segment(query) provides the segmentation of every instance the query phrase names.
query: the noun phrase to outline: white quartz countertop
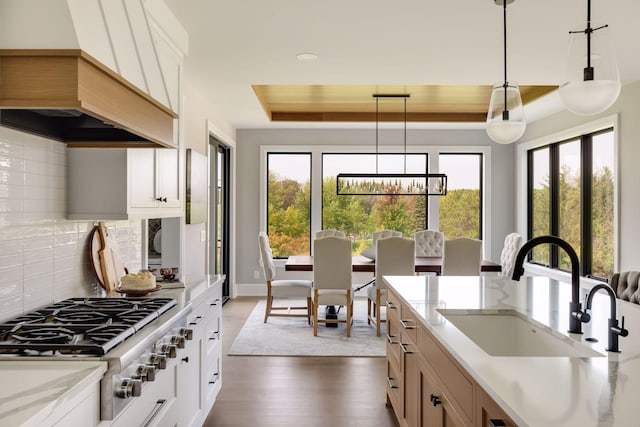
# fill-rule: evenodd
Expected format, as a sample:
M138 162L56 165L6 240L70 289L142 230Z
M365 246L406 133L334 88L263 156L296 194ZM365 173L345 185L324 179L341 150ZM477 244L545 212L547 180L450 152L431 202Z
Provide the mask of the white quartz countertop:
M523 277L519 282L496 277L384 276L388 283L412 309L425 326L469 373L520 426L640 426L637 406L640 387L640 306L617 299L617 317L625 316L625 326L629 331L629 337L620 338L621 353L607 353L607 323L610 312L610 299L601 291L593 300L591 323L583 324L583 335L567 333L571 295L570 284L543 277ZM513 309L600 353L598 357L506 357L489 355L439 313L438 309ZM581 303L588 291L581 288ZM597 338L597 343L589 342L585 338Z
M40 426L51 425L51 416L59 410L63 414L72 408L64 408L66 403L91 384L100 381L107 368L107 363L100 361L61 361L57 362L32 360L24 361L0 361L0 380L2 384L0 388L0 426Z

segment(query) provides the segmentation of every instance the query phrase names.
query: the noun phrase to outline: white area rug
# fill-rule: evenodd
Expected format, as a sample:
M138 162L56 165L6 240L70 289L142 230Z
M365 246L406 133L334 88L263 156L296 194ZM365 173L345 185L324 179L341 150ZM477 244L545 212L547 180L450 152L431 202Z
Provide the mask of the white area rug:
M354 303L354 313L351 331L351 337L346 338L346 324L341 324L336 328L329 328L320 322L318 329L318 337L313 337L313 325L308 325L305 317L269 317L268 322L264 323L265 300L259 301L236 338L229 351L229 355L273 356L345 356L368 357L385 357L385 350L386 324L382 324L381 337L376 337L375 326L367 324L366 307L366 299L357 299ZM346 317L346 308L342 307L338 315L341 320ZM304 305L304 303L297 301L290 301L288 306ZM319 316L324 316L324 306L320 306ZM278 304L284 304L281 299Z

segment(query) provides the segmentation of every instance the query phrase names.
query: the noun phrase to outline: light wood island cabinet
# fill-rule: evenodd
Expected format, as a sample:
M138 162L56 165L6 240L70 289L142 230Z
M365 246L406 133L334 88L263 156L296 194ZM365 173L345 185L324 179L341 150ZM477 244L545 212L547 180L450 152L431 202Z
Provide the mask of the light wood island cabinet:
M444 348L418 320L409 308L392 289L388 289L387 300L387 388L387 404L392 406L400 425L404 427L458 426L481 427L516 426L502 410L471 377L458 362L451 357Z

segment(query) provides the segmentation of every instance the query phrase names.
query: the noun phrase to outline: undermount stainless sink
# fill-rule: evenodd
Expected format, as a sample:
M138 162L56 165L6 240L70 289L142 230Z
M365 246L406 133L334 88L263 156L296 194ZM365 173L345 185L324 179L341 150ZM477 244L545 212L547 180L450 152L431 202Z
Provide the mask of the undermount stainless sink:
M490 355L494 356L519 357L603 357L604 355L514 310L505 309L495 310L437 309L437 311L465 335Z

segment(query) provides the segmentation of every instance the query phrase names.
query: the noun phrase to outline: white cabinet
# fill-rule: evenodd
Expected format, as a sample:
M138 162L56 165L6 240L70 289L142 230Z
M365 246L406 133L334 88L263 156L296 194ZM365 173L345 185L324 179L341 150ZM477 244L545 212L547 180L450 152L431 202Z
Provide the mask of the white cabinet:
M178 393L180 405L180 426L198 426L197 422L200 418L202 400L200 390L200 375L201 355L200 351L201 339L194 334L194 339L186 342L185 348L179 360L178 373Z
M180 425L185 427L199 426L203 424L216 399L221 387L221 338L222 298L222 278L218 278L195 300L193 310L189 317L189 326L193 331L193 341L187 341L188 363L182 361L179 372L178 389L181 416Z
M183 149L149 149L101 148L71 148L67 150L68 162L68 201L67 218L74 220L122 220L153 217L155 218L183 216Z
M130 207L135 208L182 208L181 185L181 156L179 150L169 149L129 149L127 158L128 166Z

